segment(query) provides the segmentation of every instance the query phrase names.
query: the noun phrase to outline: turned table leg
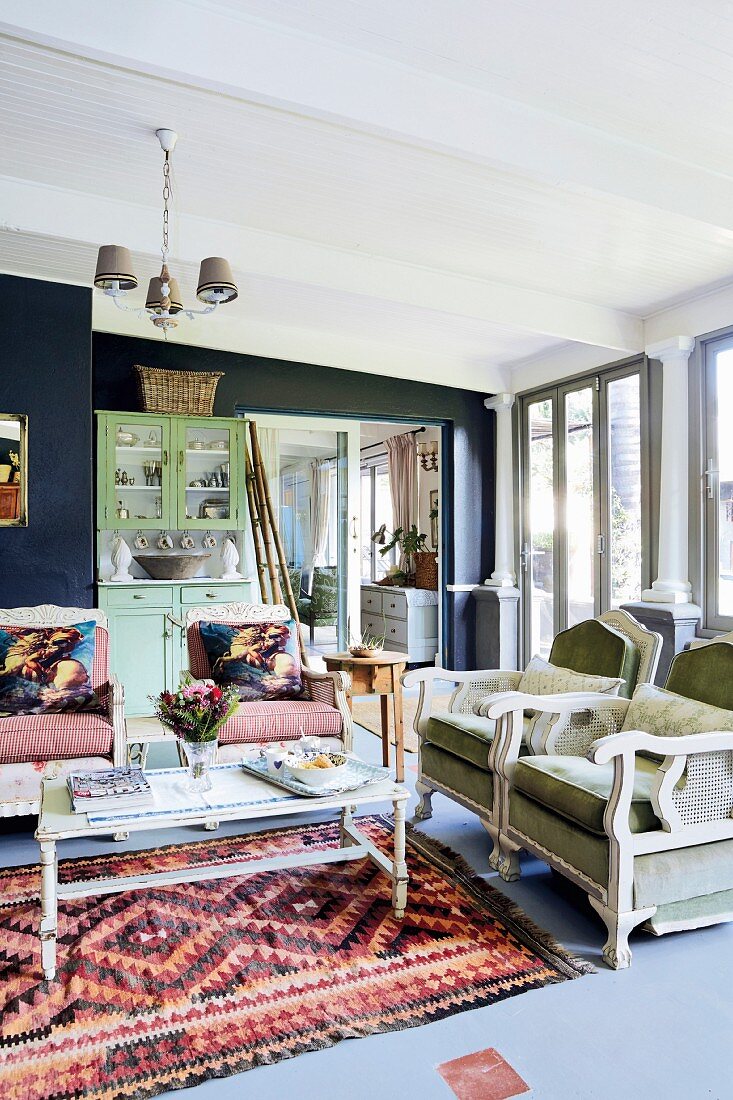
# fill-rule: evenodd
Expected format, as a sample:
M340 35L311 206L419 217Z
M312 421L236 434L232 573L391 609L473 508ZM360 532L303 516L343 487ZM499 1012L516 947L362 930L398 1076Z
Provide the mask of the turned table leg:
M40 939L41 943L41 958L44 977L49 980L54 979L56 972L57 903L57 863L55 842L51 841L40 842L41 884L40 898L41 904Z
M405 858L405 801L394 801L394 853L392 902L395 918L400 920L404 917L407 901L408 873Z

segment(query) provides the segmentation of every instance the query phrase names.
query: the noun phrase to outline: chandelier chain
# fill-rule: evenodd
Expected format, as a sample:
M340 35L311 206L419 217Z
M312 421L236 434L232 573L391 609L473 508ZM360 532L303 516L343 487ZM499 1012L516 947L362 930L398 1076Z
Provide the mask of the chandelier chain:
M163 169L163 187L162 194L164 207L163 212L163 221L162 252L163 260L166 261L169 250L169 202L172 192L172 187L170 177L170 166L169 153L166 151Z

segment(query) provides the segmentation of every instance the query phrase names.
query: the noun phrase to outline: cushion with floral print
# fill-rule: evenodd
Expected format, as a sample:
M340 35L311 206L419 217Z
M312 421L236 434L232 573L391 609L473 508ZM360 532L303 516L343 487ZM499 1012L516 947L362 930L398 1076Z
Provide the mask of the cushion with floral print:
M682 696L651 684L641 684L636 688L625 717L622 730L639 730L659 736L681 736L693 733L720 731L733 731L733 712Z
M578 673L570 669L554 665L540 657L536 656L531 659L520 680L517 690L524 693L538 695L546 695L567 692L595 692L612 695L616 695L624 681L619 677L609 677Z

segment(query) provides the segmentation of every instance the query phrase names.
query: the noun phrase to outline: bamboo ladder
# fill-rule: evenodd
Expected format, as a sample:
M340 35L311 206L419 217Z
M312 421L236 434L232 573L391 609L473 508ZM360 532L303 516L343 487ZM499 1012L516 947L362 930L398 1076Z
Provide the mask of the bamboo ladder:
M265 573L268 574L273 603L287 603L296 624L302 665L309 667L308 657L301 630L297 605L277 524L266 472L263 464L255 421L249 420L250 447L245 449L245 467L247 497L252 530L261 599L263 603L270 603ZM273 553L273 546L280 572L279 576ZM285 591L284 597L280 582L281 577Z

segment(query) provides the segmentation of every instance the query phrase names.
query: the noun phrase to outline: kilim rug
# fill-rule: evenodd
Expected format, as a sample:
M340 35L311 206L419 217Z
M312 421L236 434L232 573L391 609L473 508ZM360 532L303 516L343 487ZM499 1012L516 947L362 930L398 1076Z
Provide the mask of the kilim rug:
M405 921L397 922L391 914L389 882L368 860L64 901L59 908L59 973L51 983L39 978L37 867L0 871L0 1097L4 1100L139 1099L333 1045L341 1040L420 1025L589 972L593 967L573 959L499 892L473 876L462 859L412 830L408 838L409 900ZM337 826L328 823L60 863L61 879L87 879L240 860L243 846L251 859L328 846L337 840ZM390 819L374 816L358 820L377 845L391 848Z

